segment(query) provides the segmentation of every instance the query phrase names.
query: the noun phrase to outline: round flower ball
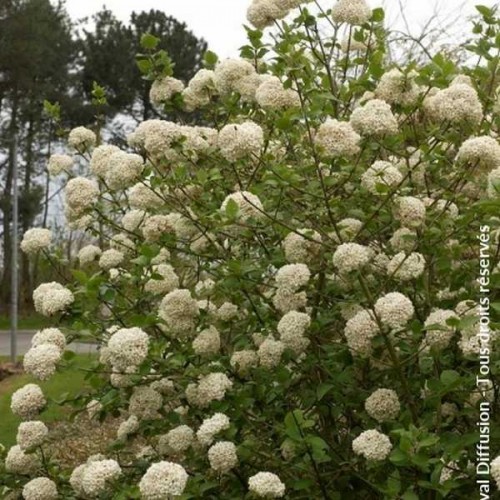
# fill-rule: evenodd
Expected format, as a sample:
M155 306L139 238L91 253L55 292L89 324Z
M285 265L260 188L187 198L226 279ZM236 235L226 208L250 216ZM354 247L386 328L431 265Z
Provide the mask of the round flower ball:
M248 483L250 493L251 492L262 498L280 498L284 496L285 492L285 486L277 475L269 472L260 472L249 478Z
M372 250L368 247L354 243L345 243L338 247L333 256L333 264L338 270L340 274L346 274L353 271L359 271L370 262L374 255Z
M234 443L227 441L217 443L210 448L208 452L208 458L212 469L221 474L226 473L238 465L238 460L236 447Z
M48 478L44 477L40 477L32 480L25 485L22 492L23 498L26 500L55 500L59 498L56 484Z
M388 389L378 389L367 398L365 402L365 408L369 416L378 421L379 422L384 422L396 419L400 412L401 407L397 393L395 391Z
M52 232L48 229L38 228L34 228L27 231L26 232L20 245L23 252L29 255L38 253L40 251L50 246L52 238Z
M186 471L181 465L164 461L151 465L140 481L139 487L143 500L167 500L174 496L182 495L185 489L189 477Z
M383 461L388 457L392 449L392 445L388 436L376 430L369 430L364 432L353 441L352 448L356 455L360 455L371 461Z
M24 420L27 420L39 414L46 404L46 399L40 387L35 384L28 384L14 392L11 399L11 409L14 414Z
M394 292L384 296L377 301L374 308L377 315L382 323L383 324L391 328L397 328L404 325L413 317L415 310L411 300L399 292Z

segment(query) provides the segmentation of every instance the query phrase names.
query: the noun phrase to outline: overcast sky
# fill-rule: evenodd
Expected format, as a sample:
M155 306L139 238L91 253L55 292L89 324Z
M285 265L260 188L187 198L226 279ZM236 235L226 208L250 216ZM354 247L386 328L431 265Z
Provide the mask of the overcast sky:
M72 18L77 19L89 16L101 9L103 5L114 12L117 17L124 21L128 21L131 11L137 11L155 9L162 10L180 20L186 22L189 27L196 35L204 38L209 44L210 48L222 57L234 56L238 54L238 48L245 43L245 33L241 26L245 21L246 10L251 0L67 0L67 8ZM474 5L479 3L485 5L494 5L496 0L372 0L368 2L373 8L384 4L390 20L394 20L399 11L399 5L402 4L408 19L412 21L412 28L418 33L418 26L424 24L432 14L437 4L440 4L440 17L444 20L453 20L458 14L464 18L474 12ZM333 1L327 0L321 3L326 6Z

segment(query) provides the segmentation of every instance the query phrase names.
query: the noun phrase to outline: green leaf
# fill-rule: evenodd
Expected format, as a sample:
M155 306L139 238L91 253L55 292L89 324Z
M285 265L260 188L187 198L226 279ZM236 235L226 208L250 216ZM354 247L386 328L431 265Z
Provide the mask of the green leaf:
M147 50L152 50L156 49L160 41L160 39L151 34L147 33L143 35L142 35L140 43L141 43L141 47Z
M204 55L204 60L205 66L212 68L213 66L214 68L218 61L218 56L213 52L209 50L207 50Z

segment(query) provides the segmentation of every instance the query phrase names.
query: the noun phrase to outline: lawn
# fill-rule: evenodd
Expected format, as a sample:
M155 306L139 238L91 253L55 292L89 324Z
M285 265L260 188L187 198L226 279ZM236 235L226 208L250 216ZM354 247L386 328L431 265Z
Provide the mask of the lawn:
M79 369L90 365L95 356L91 355L77 355L72 362L73 367L60 373L56 373L51 379L45 382L39 382L33 379L30 375L22 374L10 377L0 382L0 443L8 447L15 444L17 428L21 420L12 414L10 407L11 395L18 389L28 383L37 383L42 389L49 403L47 410L41 414L41 418L44 422L49 423L61 418L63 410L55 404L50 404L52 400L60 400L62 395L76 396L85 386L84 377L86 373Z

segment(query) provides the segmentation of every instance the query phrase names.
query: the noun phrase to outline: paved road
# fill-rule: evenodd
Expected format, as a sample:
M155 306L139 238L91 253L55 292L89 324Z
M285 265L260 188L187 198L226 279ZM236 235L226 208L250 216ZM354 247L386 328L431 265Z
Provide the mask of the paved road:
M31 346L31 340L37 331L19 330L17 337L17 351L19 355L23 355L28 351ZM10 331L0 331L0 356L6 356L10 355ZM96 345L75 343L69 346L69 349L77 353L82 354L91 353L96 351Z

